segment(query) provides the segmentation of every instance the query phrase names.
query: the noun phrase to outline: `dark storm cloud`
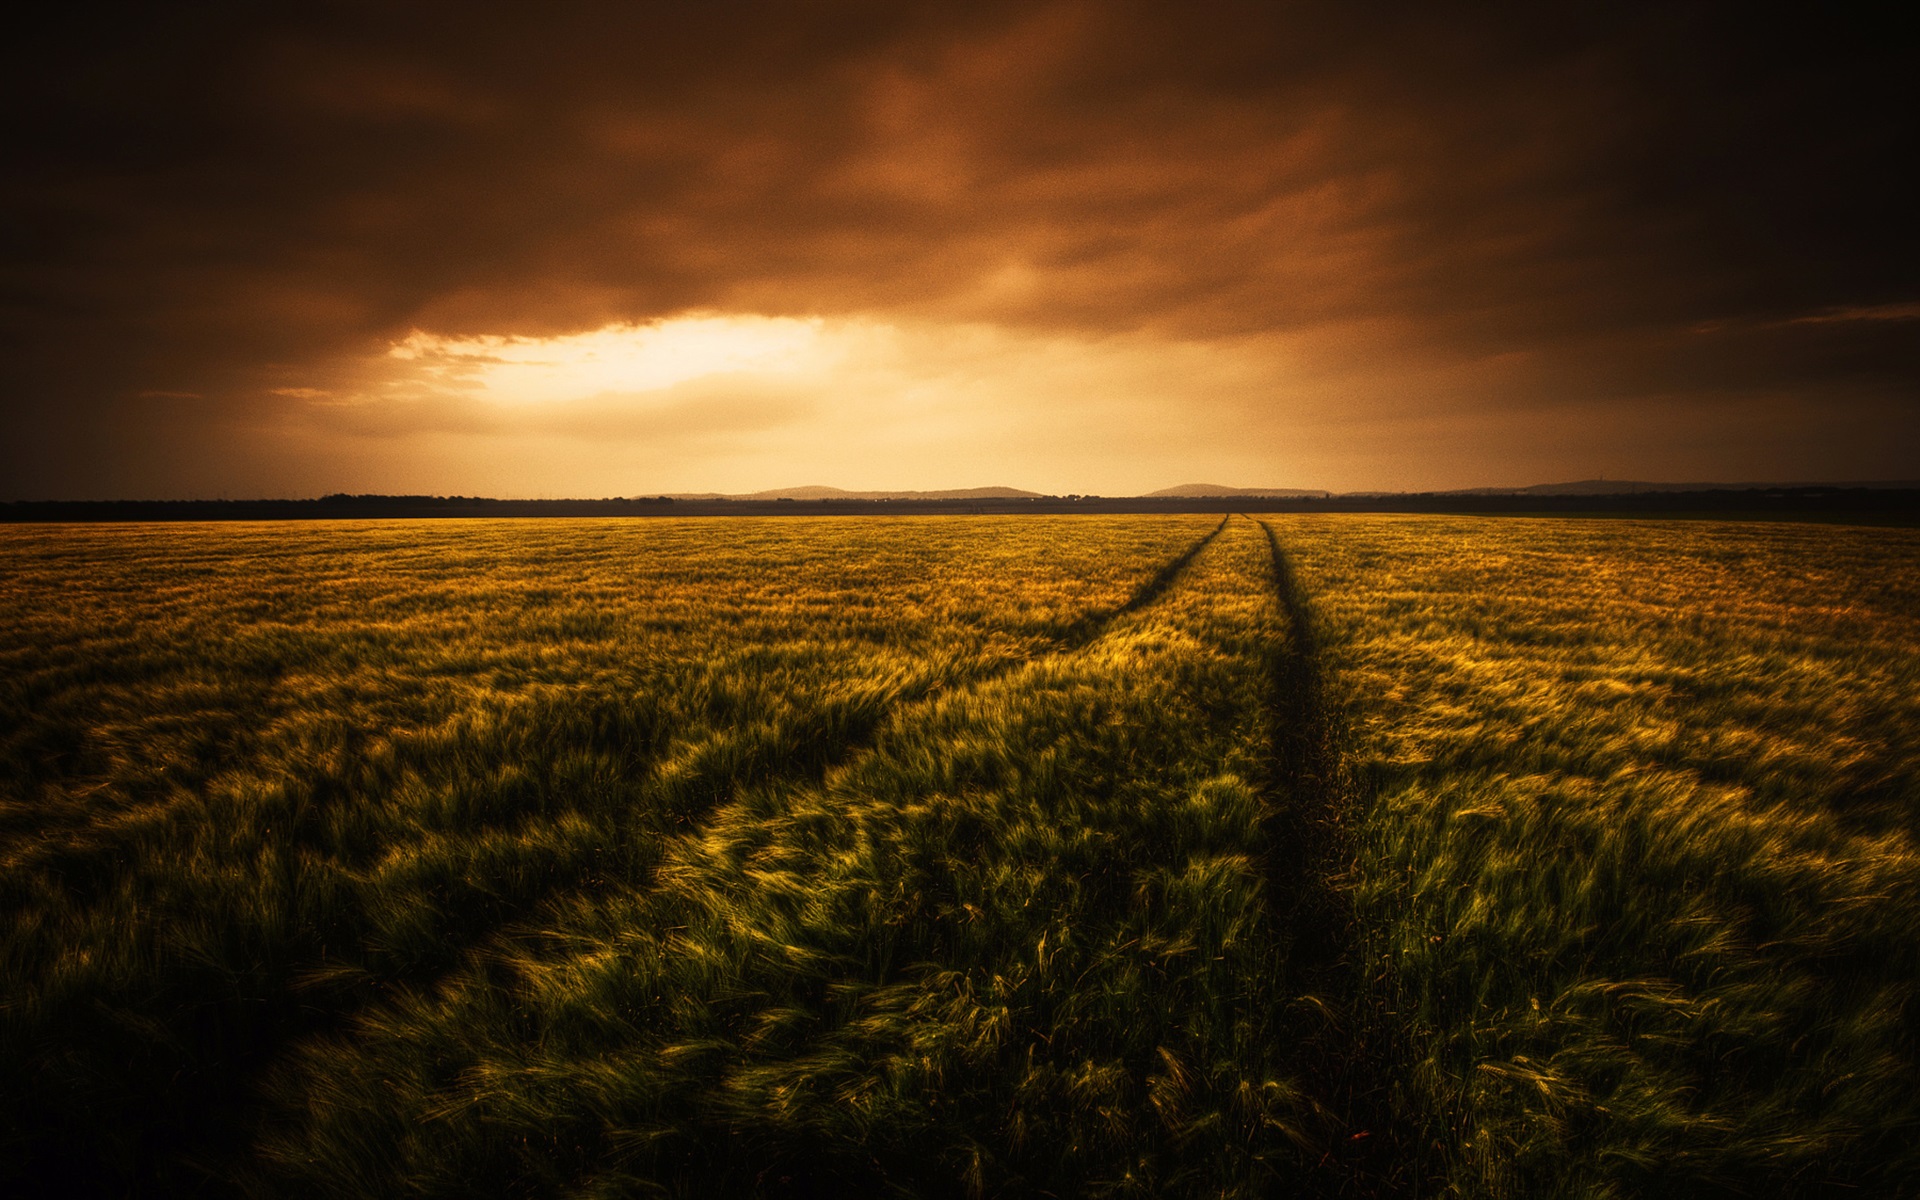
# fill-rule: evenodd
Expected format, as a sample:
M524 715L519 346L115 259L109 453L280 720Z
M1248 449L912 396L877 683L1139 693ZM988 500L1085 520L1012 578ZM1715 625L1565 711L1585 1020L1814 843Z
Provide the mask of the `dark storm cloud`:
M551 335L700 308L769 314L876 313L1094 334L1147 330L1191 340L1318 327L1363 328L1351 356L1437 365L1528 355L1540 363L1523 386L1478 401L1522 410L1576 399L1670 406L1747 391L1845 393L1885 417L1880 435L1912 439L1920 271L1901 175L1914 150L1915 85L1897 37L1856 13L1773 14L1747 6L1118 5L721 4L323 6L295 15L240 4L65 12L13 38L5 86L4 293L0 295L8 494L116 494L141 454L236 454L228 431L299 398L406 333ZM163 447L145 443L166 393L184 394Z

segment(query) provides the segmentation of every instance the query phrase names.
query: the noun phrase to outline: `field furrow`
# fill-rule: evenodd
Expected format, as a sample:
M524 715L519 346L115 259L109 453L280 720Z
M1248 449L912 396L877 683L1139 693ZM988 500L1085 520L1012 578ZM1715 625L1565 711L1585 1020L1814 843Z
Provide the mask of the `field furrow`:
M1270 697L1272 740L1270 795L1281 800L1269 818L1268 890L1276 922L1291 934L1291 963L1304 988L1325 1006L1325 1021L1300 1047L1297 1058L1325 1116L1324 1153L1312 1183L1315 1194L1331 1196L1420 1195L1426 1172L1423 1133L1396 1104L1399 1030L1384 1026L1372 1010L1368 939L1353 902L1354 824L1364 808L1345 717L1318 640L1312 598L1302 590L1290 560L1269 520L1258 523L1267 547L1274 593L1285 620L1286 636L1272 649Z

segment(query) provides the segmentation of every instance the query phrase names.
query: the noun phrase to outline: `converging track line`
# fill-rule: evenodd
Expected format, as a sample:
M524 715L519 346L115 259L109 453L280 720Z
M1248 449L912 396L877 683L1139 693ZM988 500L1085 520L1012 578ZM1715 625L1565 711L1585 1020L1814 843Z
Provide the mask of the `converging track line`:
M1288 965L1299 973L1294 986L1318 998L1330 1017L1324 1030L1301 1047L1300 1073L1311 1081L1331 1123L1321 1183L1327 1196L1392 1197L1418 1192L1417 1180L1408 1178L1415 1141L1393 1109L1389 1040L1369 1000L1358 924L1341 881L1354 863L1353 826L1362 806L1343 752L1340 724L1330 708L1323 667L1307 602L1271 524L1257 521L1268 542L1275 595L1287 622L1287 641L1271 655L1270 684L1274 723L1269 786L1275 809L1267 870L1275 919L1295 933Z

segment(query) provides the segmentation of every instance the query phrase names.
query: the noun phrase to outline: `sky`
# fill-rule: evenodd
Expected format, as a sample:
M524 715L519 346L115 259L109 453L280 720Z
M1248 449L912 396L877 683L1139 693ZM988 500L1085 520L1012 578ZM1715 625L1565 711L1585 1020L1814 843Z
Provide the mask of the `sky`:
M590 497L831 485L854 489L981 487L1125 495L1191 482L1343 490L1425 490L1581 480L1846 481L1920 477L1920 242L1907 172L1920 156L1914 41L1860 6L1372 3L703 3L664 3L49 6L0 48L0 500L302 497L338 492Z

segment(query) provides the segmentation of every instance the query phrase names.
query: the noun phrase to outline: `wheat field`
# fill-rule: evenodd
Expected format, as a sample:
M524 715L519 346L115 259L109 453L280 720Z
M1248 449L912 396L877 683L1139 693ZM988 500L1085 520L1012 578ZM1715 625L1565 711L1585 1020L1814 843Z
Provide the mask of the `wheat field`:
M1918 750L1920 535L1910 530L1733 523L1369 517L1068 516L484 521L12 527L0 531L1 1181L20 1194L337 1196L1076 1195L1567 1196L1908 1194L1920 1190Z

